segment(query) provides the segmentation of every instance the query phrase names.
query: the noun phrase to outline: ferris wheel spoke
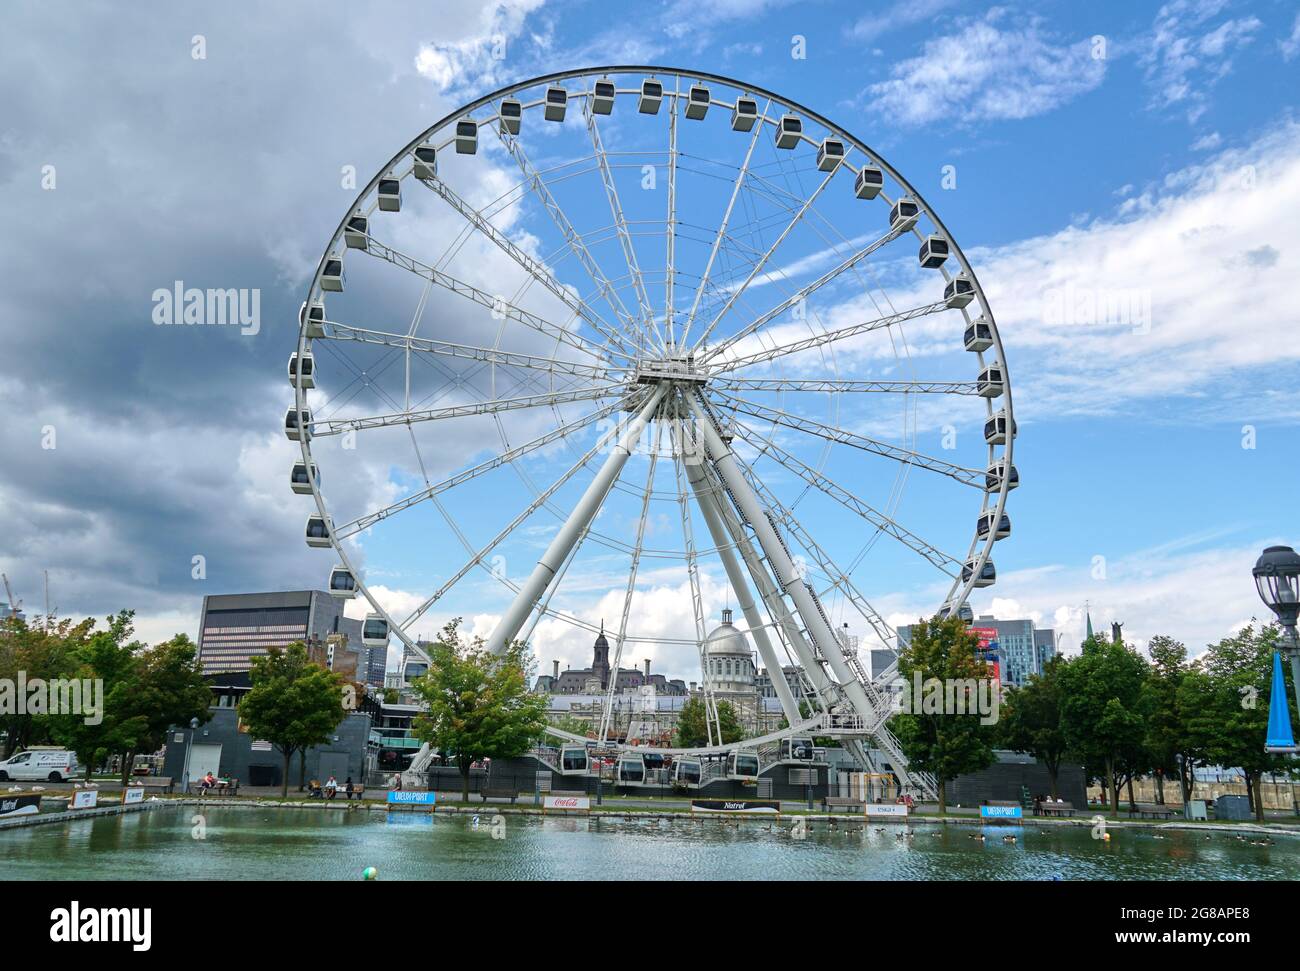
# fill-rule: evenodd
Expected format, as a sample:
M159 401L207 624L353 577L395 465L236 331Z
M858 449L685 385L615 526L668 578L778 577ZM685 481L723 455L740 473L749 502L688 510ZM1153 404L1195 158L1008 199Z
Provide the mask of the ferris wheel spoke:
M768 363L779 358L828 345L835 342L886 328L948 309L943 300L933 303L837 329L818 335L752 353L731 358L713 366L713 372L724 372L754 365Z
M634 318L627 310L614 286L602 270L541 176L532 165L519 140L503 131L500 126L493 126L507 151L515 160L523 176L564 239L567 245L598 289L598 296L606 302L620 321L624 335L636 343Z
M391 263L486 308L505 319L512 320L600 360L607 360L611 355L630 360L633 356L618 348L597 344L565 327L508 303L494 295L422 262L385 244L371 236L367 236L368 245L363 252Z
M472 554L470 559L457 570L437 591L418 606L400 626L406 630L474 568L482 564L491 553L553 496L614 438L621 428L616 427L604 433L587 452L550 486L530 502L526 508L484 546ZM519 586L503 575L500 580L512 591L518 592Z
M553 358L428 338L422 338L347 325L327 319L330 329L326 336L317 340L351 341L398 348L418 354L427 354L464 359L489 364L531 369L560 375L609 380L617 373L626 369L615 366L599 366L558 358Z
M761 454L768 454L776 462L808 483L918 554L951 577L955 577L960 571L962 562L915 534L781 447L759 435L742 423L736 423L736 434Z
M714 347L703 352L702 360L706 362L761 328L820 289L857 265L869 256L899 237L904 231L896 227L853 254L823 275L809 283Z
M878 381L847 379L762 379L727 378L710 382L710 387L726 391L800 392L827 393L851 392L856 393L877 393L979 395L979 382L895 381Z
M406 411L383 415L342 419L330 419L314 422L309 425L312 437L322 437L375 428L409 425L413 423L443 420L453 418L492 414L507 411L604 398L622 391L622 386L607 385L599 387L477 402L420 411Z
M336 538L343 539L360 532L397 513L436 496L558 441L607 417L621 406L616 402L599 409L579 419L563 424L541 436L515 447L393 503L388 506L335 528Z
M745 399L718 392L721 405L734 411L813 435L836 443L849 445L864 451L945 475L965 485L985 490L986 471L965 468L931 456L906 449L806 418L763 406Z
M578 537L596 516L651 419L662 402L666 389L664 384L652 388L632 418L620 427L622 435L555 536L486 642L487 649L494 654L501 654L515 637L551 583Z
M743 293L771 258L784 240L803 219L805 215L834 176L835 172L831 170L813 192L807 198L760 259L754 265L749 274L711 321L694 345L693 350L698 352L719 322L730 310Z
M636 255L634 246L623 211L612 172L595 119L595 115L589 104L584 106L587 128L596 156L605 191L634 288L640 311L644 336L642 344L647 346L652 333L662 348L664 341L658 329Z
M549 270L526 253L497 228L482 214L440 179L435 177L418 179L442 198L471 225L499 248L573 312L608 340L628 351L634 350L624 343L624 336L607 328L606 323L569 289L559 282Z
M695 292L692 305L683 328L682 343L686 345L689 332L698 312L702 297L709 282L714 263L727 232L735 205L749 174L752 156L759 137L764 130L764 123L771 104L770 99L765 106L760 121L753 126L753 131L745 157L735 181L729 201L714 237L710 253Z
M632 554L619 625L607 694L598 739L603 743L607 737L623 650L628 634L627 630L644 544L644 534L649 515L649 508L654 489L654 481L660 447L662 442L663 423L657 423L655 433L655 446L649 456L647 478L638 521L635 544Z
M838 567L834 561L812 537L788 508L780 502L758 478L753 477L751 484L769 507L773 509L784 527L813 558L837 590L851 602L886 647L893 648L896 644L896 632L866 599L853 583L847 572Z

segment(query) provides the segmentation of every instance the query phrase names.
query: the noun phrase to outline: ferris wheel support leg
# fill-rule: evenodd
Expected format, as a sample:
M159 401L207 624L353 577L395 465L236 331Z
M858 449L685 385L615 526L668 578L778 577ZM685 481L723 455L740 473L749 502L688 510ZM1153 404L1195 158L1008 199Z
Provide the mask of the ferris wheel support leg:
M720 557L739 606L757 646L761 657L772 677L772 682L788 724L793 725L802 720L796 700L782 672L782 665L768 635L767 629L755 605L744 571L737 557L722 520L722 515L716 504L716 497L709 491L703 469L699 463L686 462L687 476Z
M776 584L768 573L759 555L754 549L734 508L722 499L719 493L721 483L709 482L710 494L722 516L722 520L746 567L770 616L784 633L788 642L792 647L814 692L827 706L838 699L838 692L816 658L815 651L809 644L795 617L788 608Z
M602 505L609 491L664 397L666 385L657 385L641 409L632 420L566 521L561 527L486 642L487 649L494 654L502 654L527 620L538 601L545 593L571 550Z
M750 486L729 446L724 442L698 396L691 395L690 404L703 435L706 450L716 469L753 528L760 545L782 588L791 598L815 646L827 662L844 696L868 724L875 724L877 712L864 687L853 674L841 652L841 646L813 592L798 574L791 558ZM816 659L801 659L810 672L816 665Z

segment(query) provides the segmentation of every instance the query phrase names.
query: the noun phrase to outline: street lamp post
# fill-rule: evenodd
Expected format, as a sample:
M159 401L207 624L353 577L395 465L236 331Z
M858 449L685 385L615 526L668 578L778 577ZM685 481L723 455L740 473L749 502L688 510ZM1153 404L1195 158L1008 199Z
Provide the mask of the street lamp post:
M189 787L189 774L190 758L193 740L199 724L197 717L193 717L190 722L190 734L187 742L183 770L183 793L188 795Z
M1289 656L1295 688L1300 693L1300 637L1297 633L1297 621L1300 617L1300 556L1293 548L1285 546L1271 546L1262 552L1252 572L1260 597L1278 618L1288 643L1285 653Z

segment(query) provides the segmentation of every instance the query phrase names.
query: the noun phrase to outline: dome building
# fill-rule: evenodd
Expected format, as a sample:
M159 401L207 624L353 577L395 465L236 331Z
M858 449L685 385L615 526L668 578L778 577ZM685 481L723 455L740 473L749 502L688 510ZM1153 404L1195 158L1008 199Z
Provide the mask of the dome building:
M757 717L756 665L747 637L733 624L731 609L723 609L721 624L706 636L704 647L706 678L716 700L730 702L743 725L750 725Z

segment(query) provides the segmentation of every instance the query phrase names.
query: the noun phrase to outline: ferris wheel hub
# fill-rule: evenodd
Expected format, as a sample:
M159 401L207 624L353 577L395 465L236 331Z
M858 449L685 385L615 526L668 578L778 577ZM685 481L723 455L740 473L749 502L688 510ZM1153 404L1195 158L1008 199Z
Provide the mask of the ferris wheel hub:
M685 355L669 356L637 361L632 379L634 383L650 385L668 382L686 383L701 386L707 383L708 377L707 373L696 368L693 355Z

